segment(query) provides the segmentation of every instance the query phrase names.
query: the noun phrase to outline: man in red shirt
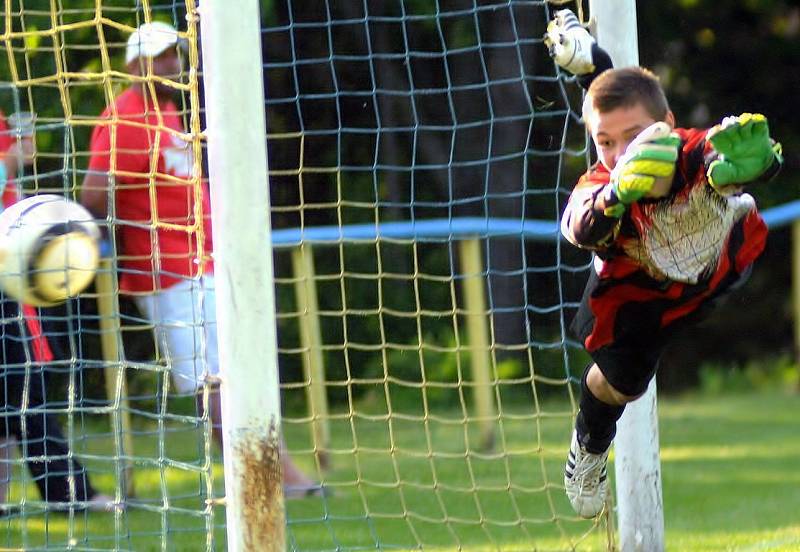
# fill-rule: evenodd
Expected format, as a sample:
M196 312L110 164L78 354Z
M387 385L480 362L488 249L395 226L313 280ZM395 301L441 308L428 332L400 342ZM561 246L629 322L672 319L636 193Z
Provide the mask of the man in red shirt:
M112 216L115 223L113 228L117 241L121 292L133 294L143 313L160 322L157 329L159 342L172 362L170 366L175 385L181 393L195 392L206 375L213 376L218 372L216 362L202 363L199 345L196 352L194 343L206 342L211 358L216 354L213 308L213 264L211 257L210 203L206 187L198 185L193 173L194 163L190 144L181 138L184 133L180 112L171 98L174 89L153 79L154 96L146 84L137 82L120 94L101 116L103 123L94 128L91 139L91 156L81 195L81 202L99 217ZM154 23L134 34L126 59L130 73L139 76L148 74L148 61L138 55L138 49L161 49L151 58L153 76L175 77L180 73L176 32L168 24ZM160 297L175 298L176 305L157 305ZM211 404L212 417L217 411L216 397ZM201 298L195 312L194 295Z
M29 468L43 500L57 509L106 509L113 506L113 498L98 493L92 488L86 471L70 451L56 415L42 410L45 405L45 367L55 359L44 333L37 310L29 305L20 304L0 291L0 384L0 413L0 504L7 501L7 484L10 478L8 459L12 437L18 441ZM5 117L0 112L0 213L19 199L18 190L9 177L16 173L20 164L27 165L32 162L35 150L32 133L16 137L8 127ZM0 515L14 513L15 507L1 504Z
M154 323L159 344L166 356L175 386L180 393L197 393L205 385L210 386L209 413L215 438L221 445L220 408L217 379L218 362L209 193L201 178L199 163L195 160L190 143L185 141L181 113L173 100L175 90L167 81L177 79L181 73L180 50L184 44L174 27L160 22L142 24L129 38L126 51L127 71L135 77L142 77L120 94L101 116L103 121L92 132L89 171L83 182L80 202L100 218L113 217L113 229L117 240L121 292L133 294L139 307ZM315 493L320 487L298 470L284 450L283 469L287 496ZM197 394L198 408L203 409L202 396Z

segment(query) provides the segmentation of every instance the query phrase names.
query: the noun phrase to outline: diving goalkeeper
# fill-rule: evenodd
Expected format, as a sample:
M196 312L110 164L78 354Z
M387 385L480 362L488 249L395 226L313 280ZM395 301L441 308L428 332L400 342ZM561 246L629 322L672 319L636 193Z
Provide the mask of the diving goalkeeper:
M782 165L781 147L770 138L766 117L749 113L728 117L709 130L675 128L675 120L656 75L640 67L612 69L610 59L569 10L561 10L549 26L544 40L557 64L574 74L586 89L583 118L596 149L598 160L577 182L561 219L561 232L572 244L595 252L594 262L572 329L594 361L582 375L580 403L565 471L565 488L574 510L583 517L591 518L602 512L607 492L606 469L608 452L625 405L643 394L654 375L663 349L681 330L701 319L719 296L745 280L765 245L767 229L747 188L772 178Z

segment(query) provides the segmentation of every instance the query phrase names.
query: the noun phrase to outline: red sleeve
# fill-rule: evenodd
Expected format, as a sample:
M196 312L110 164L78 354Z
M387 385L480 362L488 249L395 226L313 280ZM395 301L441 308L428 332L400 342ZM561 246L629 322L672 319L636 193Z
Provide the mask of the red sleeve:
M8 181L3 191L2 196L0 199L4 208L8 207L13 204L17 202L18 198L16 185L12 182Z
M563 214L561 224L561 232L568 241L579 247L594 249L604 246L614 234L619 219L605 214L605 209L611 206L617 200L609 194L610 190L608 186L610 175L606 168L599 162L580 178L569 198L568 203Z
M91 156L89 162L88 170L106 173L110 171L113 157L118 171L141 173L146 174L149 170L150 159L147 130L133 126L121 121L116 123L98 125L93 129L90 145ZM116 142L112 149L112 129L116 129ZM124 152L124 155L118 155L117 152Z
M716 153L711 146L705 139L707 133L707 129L687 129L677 128L673 130L681 137L682 143L681 150L679 156L679 168L684 175L687 183L695 183L705 179L705 174L709 165L716 157Z
M93 129L90 142L90 158L88 168L93 171L104 172L108 172L111 164L110 159L110 138L109 127L98 125Z
M29 305L23 304L22 311L31 340L31 347L34 360L40 362L52 362L54 359L54 355L42 326L40 317L36 308Z
M6 119L3 113L0 111L0 152L5 152L13 145L14 139L9 130ZM0 198L3 207L7 207L16 202L17 200L17 192L16 187L13 182L9 179L2 191L2 195Z
M702 153L705 152L712 151L712 148L706 144L705 139L708 129L700 129L692 128L688 129L680 128L676 128L672 130L679 135L683 142L682 149L683 153L687 155L696 150Z
M13 135L9 132L9 128L4 114L0 111L0 152L4 152L8 150L12 145L14 141Z

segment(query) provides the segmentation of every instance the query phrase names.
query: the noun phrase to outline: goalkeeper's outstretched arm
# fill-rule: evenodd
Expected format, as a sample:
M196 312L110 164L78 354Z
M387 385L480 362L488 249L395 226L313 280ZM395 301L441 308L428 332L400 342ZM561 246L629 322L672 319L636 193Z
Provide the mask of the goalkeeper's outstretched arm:
M672 181L681 145L681 139L666 122L656 122L644 130L628 145L624 155L619 159L610 174L599 162L581 178L570 196L562 218L562 233L572 243L580 247L598 249L613 239L619 220L631 204L651 195L655 190L656 182L660 179L668 183Z
M570 10L566 9L556 12L555 17L548 25L544 40L551 56L559 66L577 77L577 81L583 89L588 89L594 79L604 71L613 67L613 63L607 52L598 46L596 41Z

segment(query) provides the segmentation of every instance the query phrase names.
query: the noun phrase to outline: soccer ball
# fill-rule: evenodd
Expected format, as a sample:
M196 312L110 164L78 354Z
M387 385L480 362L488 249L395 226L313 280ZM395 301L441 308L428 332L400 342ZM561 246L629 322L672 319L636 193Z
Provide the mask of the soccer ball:
M100 232L91 215L83 206L56 195L38 195L23 200L9 207L0 214L0 286L6 295L23 303L35 306L52 306L62 303L83 291L93 280L100 259L99 248Z

